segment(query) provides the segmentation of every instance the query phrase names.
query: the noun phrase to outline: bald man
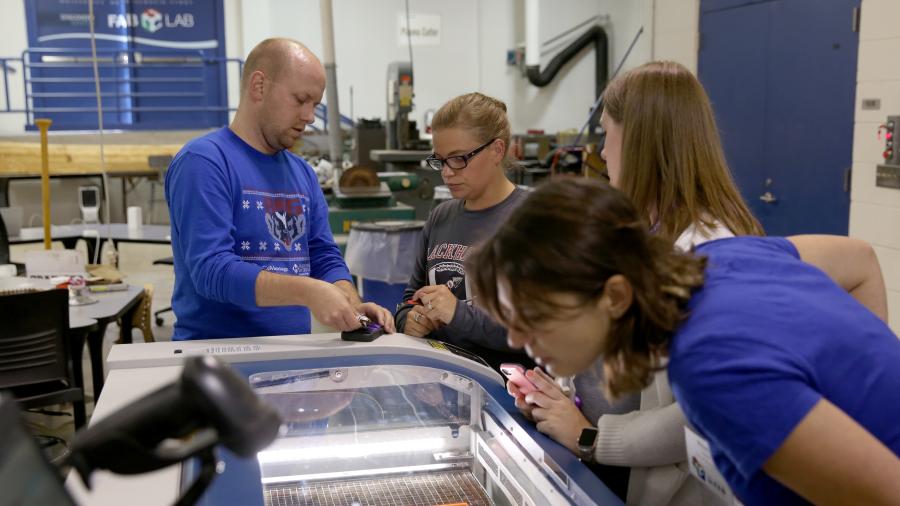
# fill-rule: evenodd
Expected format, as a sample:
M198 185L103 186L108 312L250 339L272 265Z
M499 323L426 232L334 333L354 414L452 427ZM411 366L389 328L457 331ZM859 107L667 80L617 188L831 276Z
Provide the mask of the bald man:
M394 331L391 313L376 304L361 302L329 228L326 203L314 172L305 160L288 151L314 119L314 108L321 101L325 86L325 72L318 58L301 43L287 39L267 39L255 47L247 57L241 78L240 104L231 125L190 141L174 158L166 174L165 189L170 210L176 286L171 304L177 317L173 339L180 340L310 333L310 311L322 323L341 330L360 328L359 315L365 315Z

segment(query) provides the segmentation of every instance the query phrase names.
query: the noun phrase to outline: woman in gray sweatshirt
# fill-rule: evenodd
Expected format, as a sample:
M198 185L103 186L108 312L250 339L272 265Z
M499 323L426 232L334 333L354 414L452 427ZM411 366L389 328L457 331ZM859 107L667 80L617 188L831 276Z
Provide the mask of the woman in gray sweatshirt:
M504 102L479 93L469 93L450 100L437 111L432 122L434 153L425 160L433 169L439 170L454 199L437 206L431 213L423 230L421 246L416 253L416 264L404 294L404 301L395 316L398 331L417 337L431 337L455 344L484 358L495 367L502 361L529 362L525 355L511 350L506 343L506 330L478 307L477 300L473 300L467 280L464 261L472 246L493 234L506 220L510 213L525 198L526 193L508 180L505 173L510 137L510 127Z

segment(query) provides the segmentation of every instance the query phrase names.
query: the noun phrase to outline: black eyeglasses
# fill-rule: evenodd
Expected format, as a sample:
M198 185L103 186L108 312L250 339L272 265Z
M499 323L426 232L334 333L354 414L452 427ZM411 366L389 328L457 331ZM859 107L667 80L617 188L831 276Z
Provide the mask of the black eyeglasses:
M445 164L450 168L454 170L460 170L466 168L468 164L468 161L494 142L497 138L494 138L479 147L464 155L460 155L443 158L439 157L437 154L433 153L426 158L425 161L432 169L439 171L442 169Z

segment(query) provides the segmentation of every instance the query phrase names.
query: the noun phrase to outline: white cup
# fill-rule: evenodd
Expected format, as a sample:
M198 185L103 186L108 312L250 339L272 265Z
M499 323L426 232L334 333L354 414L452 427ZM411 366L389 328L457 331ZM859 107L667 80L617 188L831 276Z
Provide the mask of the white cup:
M17 269L16 265L12 264L0 264L0 278L4 278L15 277L17 274Z
M142 208L138 206L131 206L127 208L127 224L129 229L136 230L140 230L142 226Z

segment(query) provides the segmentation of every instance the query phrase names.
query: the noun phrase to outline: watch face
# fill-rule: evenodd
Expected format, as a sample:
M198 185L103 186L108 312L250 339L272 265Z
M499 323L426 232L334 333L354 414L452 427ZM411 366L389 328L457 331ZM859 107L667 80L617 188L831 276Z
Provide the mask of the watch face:
M581 433L578 440L578 446L583 447L592 447L596 438L598 433L598 429L594 428L584 428Z

